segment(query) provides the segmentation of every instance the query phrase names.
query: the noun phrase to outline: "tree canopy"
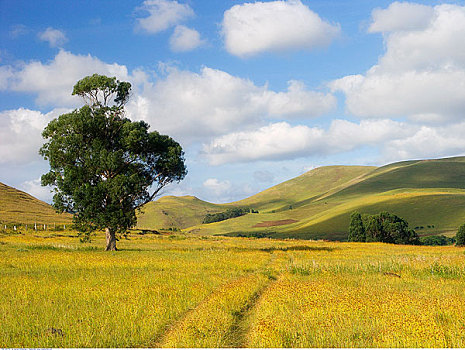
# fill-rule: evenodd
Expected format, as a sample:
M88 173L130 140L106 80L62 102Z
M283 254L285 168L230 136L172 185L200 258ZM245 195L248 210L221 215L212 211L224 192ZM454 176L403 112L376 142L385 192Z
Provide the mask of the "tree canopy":
M42 185L54 187L53 205L60 212L66 211L74 214L74 224L87 239L94 230L105 229L107 240L106 250L116 250L116 233L123 233L136 224L136 210L154 198L169 183L182 180L187 172L184 162L184 154L180 145L170 137L154 131L149 131L149 125L143 121L132 121L124 117L124 106L129 99L131 84L101 75L94 74L78 81L73 90L73 94L83 97L86 103L83 107L62 115L52 121L47 125L42 134L46 141L39 153L50 162L50 171L42 176Z
M465 246L465 224L464 224L460 226L456 235L456 245L459 246Z
M382 212L375 215L366 215L362 217L360 214L356 212L352 214L349 226L348 241L369 242L380 242L400 244L419 244L419 239L417 233L413 230L409 229L408 224L405 220L393 214L386 212Z

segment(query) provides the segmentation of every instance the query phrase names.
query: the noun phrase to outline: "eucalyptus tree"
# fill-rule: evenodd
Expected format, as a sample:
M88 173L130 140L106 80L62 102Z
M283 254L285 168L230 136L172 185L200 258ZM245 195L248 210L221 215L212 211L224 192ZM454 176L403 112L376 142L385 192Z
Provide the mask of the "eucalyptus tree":
M156 131L149 131L149 125L143 121L132 121L125 117L125 105L130 97L131 83L118 81L117 78L94 74L86 77L76 83L72 93L83 98L86 103L83 107L59 116L48 124L42 134L46 141L39 152L50 164L50 171L41 177L42 186L52 186L54 190L53 204L57 211L72 213L74 223L86 240L94 230L105 230L106 238L106 250L116 250L117 233L124 233L137 222L136 211L156 197L164 187L170 183L181 181L187 173L184 161L184 154L180 145L169 136L161 135Z

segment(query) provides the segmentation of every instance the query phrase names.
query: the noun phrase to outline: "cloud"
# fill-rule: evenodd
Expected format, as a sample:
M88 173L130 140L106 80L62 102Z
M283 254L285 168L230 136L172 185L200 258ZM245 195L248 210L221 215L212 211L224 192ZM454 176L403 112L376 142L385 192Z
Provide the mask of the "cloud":
M205 43L200 37L200 34L196 30L186 27L182 25L177 25L170 39L170 47L172 51L179 52L184 52L193 50L201 46Z
M368 145L375 146L381 146L388 141L407 137L414 131L413 127L406 124L389 120L365 120L358 124L343 120L334 120L327 130L317 127L310 127L303 125L292 126L285 122L271 124L252 131L235 132L216 138L211 143L203 145L203 154L208 160L211 165L218 165L237 162L247 162L261 160L275 160L294 159L300 157L334 154L350 151L356 148Z
M158 33L176 25L184 21L189 18L194 16L194 12L188 4L181 4L176 1L162 0L146 0L138 10L150 14L146 17L136 19L138 28L152 34Z
M465 33L465 7L453 5L439 5L434 7L404 3L394 3L386 10L374 10L371 31L383 31L386 49L385 53L379 60L378 64L374 66L363 75L347 76L332 82L329 86L335 91L345 92L347 110L354 115L364 118L390 118L407 117L412 121L428 123L455 122L462 118L465 107L465 48L463 44ZM405 15L398 17L397 13L403 8L407 9Z
M30 31L30 29L26 26L22 24L19 24L12 26L9 32L10 37L14 39L15 39L21 36L27 35Z
M65 110L55 110L46 114L27 109L21 108L16 110L9 110L0 112L0 164L21 164L41 159L37 152L44 142L41 134L45 126L53 119L59 115L66 112Z
M372 13L372 22L368 30L370 32L387 32L407 30L424 30L430 23L434 14L434 10L429 6L414 3L404 2L394 2L386 9L375 9Z
M383 153L386 160L391 161L397 160L440 157L453 156L463 156L465 153L465 138L462 136L465 135L465 122L441 127L421 126L407 137L400 139L388 142Z
M225 195L230 190L232 186L229 180L221 181L217 180L219 179L213 178L209 178L203 182L203 186L207 191L211 192L216 195L215 196L219 197Z
M77 81L88 75L97 73L115 77L127 81L129 77L126 67L118 64L108 64L96 58L89 55L75 55L64 50L60 50L53 60L45 64L38 61L29 62L16 67L6 66L0 67L0 88L18 92L32 93L37 95L36 103L42 106L78 106L81 98L71 95L73 87Z
M327 46L340 32L339 26L330 24L322 20L316 13L312 11L299 0L280 1L247 3L240 5L236 5L225 12L222 24L222 33L224 37L226 50L231 54L241 57L246 57L269 51L276 52L305 49L310 49Z
M32 180L23 182L18 188L33 196L43 201L50 203L52 202L53 194L50 187L46 186L48 187L41 186L41 179L39 178Z
M52 27L48 27L45 31L38 33L38 37L40 40L48 42L50 47L60 47L68 41L68 40L64 32L61 31L53 28Z
M261 125L268 118L314 117L326 113L335 107L336 103L334 96L307 90L303 84L298 82L290 82L287 92L276 92L271 90L266 86L257 86L252 81L234 76L220 70L205 67L198 73L169 68L166 76L147 87L129 103L128 108L129 115L134 119L142 119L155 126L161 131L180 138L186 142L190 142L208 137L222 135L246 127L252 128Z
M237 162L243 162L259 160L277 160L294 158L308 154L312 150L317 152L324 151L320 146L324 136L324 130L317 128L311 128L302 125L294 127L285 122L270 124L253 131L234 132L215 139L209 144L204 146L203 150L210 164L215 165Z
M78 107L83 104L79 97L70 95L76 82L86 76L96 73L112 76L124 81L130 81L133 86L133 94L127 107L128 115L134 120L144 120L161 132L169 134L187 143L207 137L217 136L237 130L243 130L245 125L251 128L261 125L269 118L275 119L288 118L311 118L323 115L336 107L336 99L332 94L309 90L300 81L289 81L287 91L272 91L267 85L257 86L252 81L231 75L223 71L205 67L199 72L184 71L167 66L156 79L151 79L151 74L141 70L135 70L129 73L125 65L109 64L89 55L75 55L61 49L52 61L46 62L34 61L15 66L0 66L0 89L36 95L36 102L39 106L68 107Z
M288 117L292 118L305 117L314 117L322 115L336 108L337 104L337 100L333 95L320 92L312 91L307 90L305 84L300 81L292 80L288 82L288 88L286 92L281 92L267 91L261 96L257 98L257 104L265 104L267 107L267 114L272 117Z

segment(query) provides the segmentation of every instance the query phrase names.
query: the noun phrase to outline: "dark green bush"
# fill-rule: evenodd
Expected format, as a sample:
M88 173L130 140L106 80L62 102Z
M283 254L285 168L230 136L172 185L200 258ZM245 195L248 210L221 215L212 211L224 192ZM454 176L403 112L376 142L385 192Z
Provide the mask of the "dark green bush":
M420 244L424 245L433 246L441 246L450 245L455 243L455 239L454 238L450 238L443 235L436 235L432 236L420 237Z
M405 220L393 214L386 212L382 212L375 215L366 215L362 218L360 214L356 213L352 213L349 229L348 241L371 242L381 242L399 244L420 244L417 233L413 230L409 229L408 224Z
M459 227L459 228L455 238L456 240L456 245L459 246L465 246L465 224L464 224Z
M232 218L239 217L251 212L250 208L231 208L224 212L209 214L206 215L203 220L203 224L207 224L210 223L223 221Z

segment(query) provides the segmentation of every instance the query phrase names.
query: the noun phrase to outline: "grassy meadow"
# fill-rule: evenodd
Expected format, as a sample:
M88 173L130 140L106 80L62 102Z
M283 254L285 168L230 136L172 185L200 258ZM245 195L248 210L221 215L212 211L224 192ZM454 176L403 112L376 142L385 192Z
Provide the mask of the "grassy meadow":
M73 233L36 232L23 234L0 233L0 347L376 347L465 347L465 248L452 247L400 246L378 243L343 243L318 241L284 240L163 234L157 235L131 233L127 239L120 239L117 252L104 252L103 234L97 235L91 243L81 243Z

